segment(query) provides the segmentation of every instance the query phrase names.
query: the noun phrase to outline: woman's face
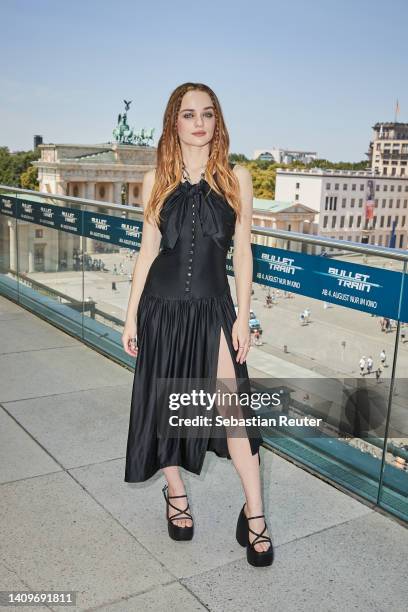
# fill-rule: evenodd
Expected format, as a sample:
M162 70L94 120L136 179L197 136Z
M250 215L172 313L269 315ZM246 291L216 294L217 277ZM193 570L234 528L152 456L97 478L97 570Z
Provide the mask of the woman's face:
M177 121L178 135L182 142L189 145L202 146L207 144L212 140L216 123L215 114L215 110L210 97L207 92L197 90L187 91L183 97Z

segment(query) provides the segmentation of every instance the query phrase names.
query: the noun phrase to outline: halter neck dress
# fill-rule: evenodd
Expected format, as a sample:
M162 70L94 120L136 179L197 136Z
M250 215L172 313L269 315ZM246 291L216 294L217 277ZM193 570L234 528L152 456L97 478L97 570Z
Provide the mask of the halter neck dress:
M178 465L195 474L200 474L207 451L214 451L218 456L230 459L225 428L217 426L217 435L213 434L210 427L205 427L199 436L169 437L158 435L158 417L168 406L161 405L157 391L157 381L165 379L202 379L214 381L213 391L216 390L218 355L222 327L234 366L238 390L250 393L250 384L246 362L238 364L231 334L236 315L226 272L226 260L234 232L236 214L224 197L211 190L204 178L197 183L181 182L166 199L161 212L162 220L159 226L162 235L161 249L149 269L137 309L137 338L138 354L135 365L125 465L125 482L141 482L147 480L163 467ZM258 427L245 425L252 454L256 454L262 441ZM252 409L248 406L244 411L244 416L254 416Z

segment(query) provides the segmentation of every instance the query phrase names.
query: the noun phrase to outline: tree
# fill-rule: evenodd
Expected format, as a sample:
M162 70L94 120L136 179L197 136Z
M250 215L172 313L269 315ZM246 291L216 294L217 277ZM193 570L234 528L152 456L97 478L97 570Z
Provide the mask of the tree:
M28 188L35 188L36 181L37 169L30 165L32 161L39 159L41 150L37 149L33 151L20 151L11 153L8 147L0 147L0 184L4 184L13 187L25 187L22 181L33 186ZM26 171L29 171L27 176ZM36 188L38 190L38 185Z

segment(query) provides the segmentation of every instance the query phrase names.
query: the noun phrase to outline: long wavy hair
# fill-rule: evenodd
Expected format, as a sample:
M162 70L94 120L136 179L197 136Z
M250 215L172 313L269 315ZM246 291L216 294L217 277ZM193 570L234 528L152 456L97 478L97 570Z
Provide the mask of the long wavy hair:
M155 180L149 200L145 208L145 219L154 220L158 226L160 222L160 212L166 198L175 190L182 179L182 154L177 129L177 119L183 97L187 91L196 90L207 92L211 99L215 110L215 128L213 137L210 143L210 153L204 177L210 188L223 197L235 211L239 220L241 216L241 207L239 182L228 161L229 137L218 98L211 88L204 84L188 82L177 87L170 96L164 113L162 134L158 142Z

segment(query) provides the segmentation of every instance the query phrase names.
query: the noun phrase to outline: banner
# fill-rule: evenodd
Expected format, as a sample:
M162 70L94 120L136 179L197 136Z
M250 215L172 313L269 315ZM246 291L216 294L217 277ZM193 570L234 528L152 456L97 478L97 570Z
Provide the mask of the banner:
M402 273L343 261L317 255L312 255L252 244L254 262L253 279L258 283L307 296L312 298L387 317L397 320L399 313L399 302L402 285ZM407 310L407 304L403 300L402 309Z
M107 215L90 211L84 211L84 231L83 235L96 240L103 241L123 247L140 250L143 223L140 221L126 219Z

